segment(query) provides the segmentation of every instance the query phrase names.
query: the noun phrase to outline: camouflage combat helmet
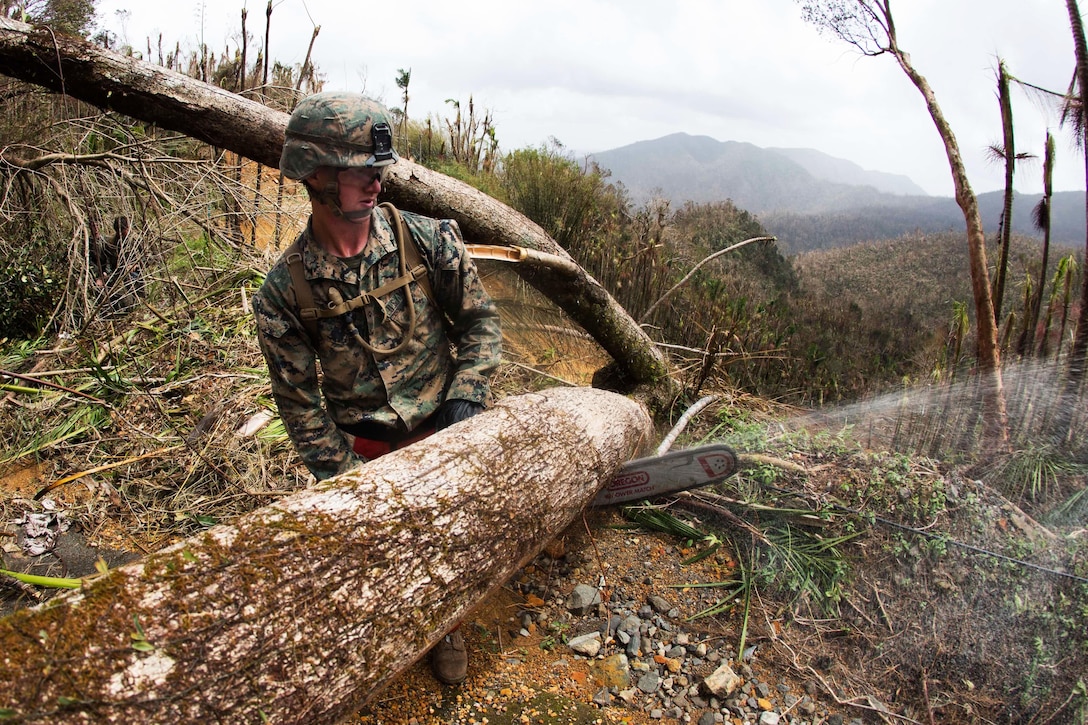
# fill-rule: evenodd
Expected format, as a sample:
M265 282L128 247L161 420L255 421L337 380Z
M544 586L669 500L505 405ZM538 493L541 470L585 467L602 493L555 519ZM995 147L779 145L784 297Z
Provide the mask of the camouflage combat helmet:
M357 93L339 92L324 92L306 97L297 105L288 122L279 168L285 177L297 180L308 178L320 166L345 168L358 167L383 167L395 163L399 157L393 148L389 113L384 106Z

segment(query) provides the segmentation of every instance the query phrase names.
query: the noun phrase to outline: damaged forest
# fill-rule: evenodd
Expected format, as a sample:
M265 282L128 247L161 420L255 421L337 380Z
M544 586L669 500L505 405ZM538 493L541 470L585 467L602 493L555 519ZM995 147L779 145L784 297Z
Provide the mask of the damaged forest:
M263 159L84 99L14 73L0 81L0 511L0 642L21 643L26 659L0 654L0 721L43 722L154 719L299 722L422 723L1086 723L1088 713L1088 390L1071 371L1083 315L1084 251L1043 248L1037 237L988 238L991 261L1005 256L1005 315L998 326L1006 418L1001 441L986 422L993 378L979 373L964 234L917 235L789 256L757 217L727 200L706 204L633 203L609 174L558 145L503 150L501 125L474 99L457 99L444 117L407 115L410 75L396 79L394 144L404 159L388 190L405 209L425 197L463 222L467 241L510 246L507 228L523 228L561 268L535 272L507 261L477 260L485 285L500 309L504 347L495 418L463 435L456 455L411 449L336 489L314 486L277 417L250 303L265 274L307 221L307 195ZM315 64L283 65L257 44L219 51L120 47L107 34L89 38L91 6L82 13L3 21L0 66L10 69L45 24L71 39L71 63L103 54L147 72L179 73L230 105L236 98L271 109L269 128L323 82ZM379 490L382 480L422 487L428 465L464 459L503 482L470 491L480 503L479 555L425 536L449 512L435 509L430 525L370 512L385 527L355 530L332 518L293 539L294 514L308 497ZM624 507L587 508L594 491L625 459L655 448L671 430L674 450L720 441L740 453L741 471L712 487ZM474 659L462 688L441 688L426 675L427 636L463 616ZM416 594L404 590L425 545L480 577L446 583L424 564ZM211 587L181 591L188 575L209 576L239 601L237 612L197 615ZM236 657L199 639L234 617L249 627ZM337 597L367 591L358 630L337 622ZM311 650L289 643L293 619L321 618ZM188 690L171 691L150 673L186 662ZM108 659L124 664L114 684L85 681ZM191 693L238 675L237 696ZM568 489L549 488L529 474L546 464ZM284 692L308 679L327 703ZM277 599L263 578L300 585ZM133 617L140 596L161 606ZM732 689L716 681L725 667L738 678ZM608 425L578 427L571 412ZM124 635L99 644L94 629Z

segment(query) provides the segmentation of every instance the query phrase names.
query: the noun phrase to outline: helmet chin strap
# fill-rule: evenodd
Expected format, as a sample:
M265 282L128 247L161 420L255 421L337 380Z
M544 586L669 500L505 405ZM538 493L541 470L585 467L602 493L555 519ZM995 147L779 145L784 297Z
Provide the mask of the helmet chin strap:
M318 189L311 187L319 203L331 207L333 215L349 222L358 223L369 217L374 209L344 212L339 197L339 182L334 178L322 188Z

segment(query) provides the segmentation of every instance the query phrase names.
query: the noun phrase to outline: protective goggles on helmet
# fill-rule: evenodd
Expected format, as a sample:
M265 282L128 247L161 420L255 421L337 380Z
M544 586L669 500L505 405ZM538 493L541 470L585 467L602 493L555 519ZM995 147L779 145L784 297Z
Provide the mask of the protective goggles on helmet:
M364 187L371 185L374 181L383 182L386 170L386 167L336 167L336 177L339 181L342 175L346 173L357 181Z

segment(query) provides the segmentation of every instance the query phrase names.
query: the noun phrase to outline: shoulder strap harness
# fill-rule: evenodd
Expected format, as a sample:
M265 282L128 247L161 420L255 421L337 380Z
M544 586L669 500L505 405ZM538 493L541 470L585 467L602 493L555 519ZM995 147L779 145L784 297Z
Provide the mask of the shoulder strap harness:
M330 291L330 300L326 308L319 308L315 304L311 286L305 274L299 239L295 240L285 253L285 258L291 277L293 290L301 321L312 342L318 339L317 319L335 317L352 311L372 301L381 304L381 298L413 281L417 282L432 305L438 309L430 282L427 268L423 261L415 241L408 230L400 213L393 204L386 202L379 207L385 214L392 228L398 247L400 263L400 276L369 292L365 292L350 300L344 301L335 288ZM400 350L413 336L416 319L414 302L410 293L406 295L409 316L409 328L399 344L388 350L375 349L356 333L357 340L371 352L381 354L392 354Z

